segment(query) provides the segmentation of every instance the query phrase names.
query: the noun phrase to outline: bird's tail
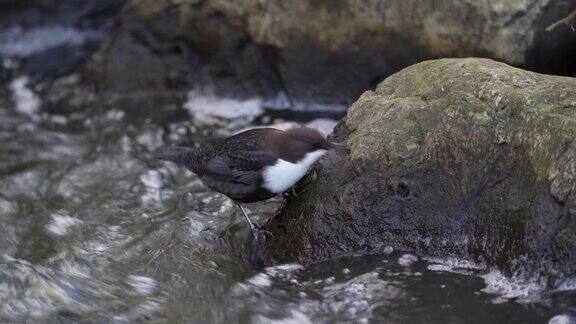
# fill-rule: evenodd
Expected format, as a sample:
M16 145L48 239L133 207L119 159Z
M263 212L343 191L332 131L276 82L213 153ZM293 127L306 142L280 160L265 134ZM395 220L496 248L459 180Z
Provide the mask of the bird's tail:
M157 159L167 161L171 161L186 167L190 169L194 169L201 164L206 155L205 149L200 148L178 147L172 147L167 149L163 149L155 153Z

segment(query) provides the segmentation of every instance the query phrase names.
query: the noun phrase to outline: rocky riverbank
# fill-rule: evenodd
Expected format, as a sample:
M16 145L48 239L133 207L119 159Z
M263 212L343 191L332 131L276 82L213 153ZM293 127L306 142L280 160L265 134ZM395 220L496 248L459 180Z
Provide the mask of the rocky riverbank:
M213 85L218 95L237 97L259 96L266 99L265 105L276 108L294 108L308 104L349 105L364 91L373 87L386 77L400 69L427 59L471 56L491 58L531 70L552 74L576 75L576 66L572 55L576 50L576 41L569 26L561 25L548 33L545 28L576 10L576 4L564 1L511 1L503 0L484 2L469 0L456 2L449 0L414 2L402 0L386 1L373 0L365 1L342 0L334 1L302 0L288 1L230 0L205 0L163 1L131 0L125 7L112 34L90 64L86 77L102 91L117 93L165 92Z
M345 254L380 251L387 246L431 256L464 258L511 275L546 278L547 284L554 286L562 283L565 278L576 275L576 124L576 79L542 75L484 59L444 59L420 63L400 71L379 84L375 91L365 92L352 106L335 131L334 139L347 144L348 154L328 156L318 168L315 181L302 188L284 206L280 214L267 227L274 234L268 256L269 262L299 261L309 263Z

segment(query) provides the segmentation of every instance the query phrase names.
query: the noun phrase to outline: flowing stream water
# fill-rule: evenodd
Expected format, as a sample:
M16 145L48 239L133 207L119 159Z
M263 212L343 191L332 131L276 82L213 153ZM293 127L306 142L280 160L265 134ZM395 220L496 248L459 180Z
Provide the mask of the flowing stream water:
M42 99L35 96L21 79L11 83L13 99L0 101L0 262L0 322L136 322L140 321L214 323L333 323L337 322L438 323L544 323L553 318L552 323L568 323L575 299L568 293L545 294L527 284L516 286L499 275L460 260L426 260L388 248L380 254L345 257L312 265L286 264L257 269L248 264L249 232L243 219L229 199L208 190L192 175L170 164L154 160L152 152L159 147L173 143L201 142L247 127L261 112L253 107L259 102L238 102L248 114L202 116L200 101L214 106L215 98L189 101L187 105L137 109L86 107L79 109L56 107L41 113L38 106ZM261 221L272 216L281 199L249 205L253 217ZM311 123L328 131L335 121L320 120ZM260 118L270 123L278 122L271 118Z

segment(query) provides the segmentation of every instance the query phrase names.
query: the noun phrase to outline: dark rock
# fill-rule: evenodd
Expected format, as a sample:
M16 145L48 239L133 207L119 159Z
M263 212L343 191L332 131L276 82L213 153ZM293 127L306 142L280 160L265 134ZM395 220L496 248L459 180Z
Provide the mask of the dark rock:
M100 0L96 1L90 0L0 0L0 28L5 28L17 25L25 28L29 28L37 26L50 26L61 25L97 29L111 22L111 18L122 8L127 0Z
M418 252L430 256L468 258L506 272L529 276L541 274L552 281L576 274L576 107L576 79L537 74L485 59L443 59L424 62L405 69L386 79L375 90L366 92L353 105L335 131L334 140L347 143L348 154L330 154L317 169L317 180L305 186L286 202L280 213L267 227L273 234L267 262L313 262L343 254L379 251L386 246Z
M568 75L576 73L576 63L571 54L576 42L575 34L566 25L551 32L544 31L547 25L569 14L576 6L574 1L512 1L502 0L486 2L441 0L414 3L401 0L388 1L370 0L366 1L254 0L231 1L223 0L154 1L132 0L124 11L114 36L108 42L91 68L87 78L94 79L100 89L113 92L141 92L151 88L167 90L206 85L212 82L223 96L263 96L273 103L277 96L285 94L290 98L284 105L306 102L346 105L387 76L406 66L431 58L480 56L497 59L518 66L543 72Z
M47 0L0 0L0 60L10 59L10 68L17 74L24 74L29 76L33 84L46 80L58 78L77 70L82 67L99 46L100 42L105 38L117 14L126 2L125 0L104 0L100 1L82 0L67 0L63 1Z

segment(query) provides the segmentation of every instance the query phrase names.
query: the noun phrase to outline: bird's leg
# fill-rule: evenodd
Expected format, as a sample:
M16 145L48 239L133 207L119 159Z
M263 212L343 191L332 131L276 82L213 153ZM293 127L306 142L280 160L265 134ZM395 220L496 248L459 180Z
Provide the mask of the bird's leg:
M254 231L256 228L248 216L244 209L240 203L235 202L238 207L240 208L241 212L245 218L248 222L249 223L251 232L255 240L257 241L257 236L255 232Z
M292 194L295 197L297 197L296 190L296 186L294 186L290 189L289 189L283 193L282 192L282 196L284 199L284 200L288 199Z

